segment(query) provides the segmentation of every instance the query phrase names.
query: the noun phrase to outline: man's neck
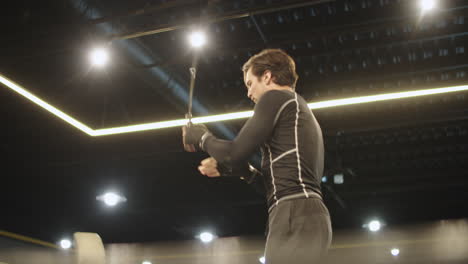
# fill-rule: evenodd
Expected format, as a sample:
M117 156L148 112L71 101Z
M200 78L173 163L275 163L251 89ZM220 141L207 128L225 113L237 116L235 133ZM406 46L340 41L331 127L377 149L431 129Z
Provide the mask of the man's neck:
M275 90L285 90L293 92L295 90L291 88L293 87L287 86L279 86L277 85L273 87L270 89Z

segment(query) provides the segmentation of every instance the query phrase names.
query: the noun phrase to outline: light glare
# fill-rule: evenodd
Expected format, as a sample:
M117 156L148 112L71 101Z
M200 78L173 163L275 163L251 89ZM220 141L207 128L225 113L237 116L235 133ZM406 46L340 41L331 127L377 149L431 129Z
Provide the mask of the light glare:
M112 192L109 192L97 197L96 199L99 200L103 201L105 204L111 207L115 206L116 205L121 202L125 202L126 200L126 198L121 196L117 194Z
M189 39L190 39L190 43L192 46L193 47L197 48L203 46L206 42L206 37L204 33L199 31L198 31L190 34Z
M202 232L199 237L202 242L207 243L211 242L212 241L214 237L213 234L212 234L208 232Z
M101 48L95 48L90 54L90 58L92 65L96 66L101 67L107 64L109 58L108 53L105 49Z
M63 249L67 249L71 248L72 243L71 242L71 241L67 239L64 239L60 241L60 247Z
M104 197L104 201L107 205L111 206L115 206L118 202L119 200L119 196L115 195L117 194L111 193L106 193Z
M142 264L153 264L149 261L143 261Z
M426 12L433 9L435 7L436 3L436 1L434 0L420 0L420 6L422 10L422 12Z
M394 256L398 256L400 252L401 251L397 248L393 248L391 251L391 254Z
M373 232L379 231L381 227L381 223L378 221L376 220L374 220L370 222L368 226L369 230Z
M19 85L0 75L0 82L9 88L25 97L29 100L83 132L91 136L102 136L125 133L129 133L150 130L182 126L188 123L188 119L182 119L147 123L127 126L98 129L94 130L46 102L34 95ZM461 86L456 86L405 92L383 94L325 101L312 103L307 104L310 109L317 109L340 106L373 102L430 95L463 91L468 91L468 84ZM208 116L198 117L192 119L193 124L225 121L251 117L254 111L239 112Z
M263 264L265 264L265 257L263 256L259 258L259 262Z

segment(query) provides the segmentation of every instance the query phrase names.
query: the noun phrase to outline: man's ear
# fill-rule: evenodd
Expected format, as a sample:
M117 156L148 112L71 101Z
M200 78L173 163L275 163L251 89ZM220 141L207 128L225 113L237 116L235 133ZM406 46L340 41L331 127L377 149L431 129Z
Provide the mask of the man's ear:
M263 79L266 83L268 85L270 84L272 80L271 71L267 70L268 71L265 71L263 75Z

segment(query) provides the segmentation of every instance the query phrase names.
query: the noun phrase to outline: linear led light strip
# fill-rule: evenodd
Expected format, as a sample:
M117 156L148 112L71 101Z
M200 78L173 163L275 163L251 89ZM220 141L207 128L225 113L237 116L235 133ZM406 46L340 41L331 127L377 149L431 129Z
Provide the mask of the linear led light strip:
M44 101L28 91L19 85L6 78L2 75L0 75L0 82L2 83L11 89L22 95L31 101L40 106L61 119L82 131L90 135L93 135L94 131L89 127L70 116L53 106Z
M66 122L91 136L101 136L142 131L181 126L187 124L187 119L182 119L149 123L118 127L100 129L94 130L41 99L29 92L19 85L0 75L0 82L48 111ZM310 103L308 105L310 109L316 109L356 104L373 102L396 99L445 93L463 91L468 90L468 84L461 86L457 86L429 89L404 92L381 94L375 95L349 98ZM217 115L198 117L192 119L192 123L206 123L224 121L252 117L253 111L240 112Z

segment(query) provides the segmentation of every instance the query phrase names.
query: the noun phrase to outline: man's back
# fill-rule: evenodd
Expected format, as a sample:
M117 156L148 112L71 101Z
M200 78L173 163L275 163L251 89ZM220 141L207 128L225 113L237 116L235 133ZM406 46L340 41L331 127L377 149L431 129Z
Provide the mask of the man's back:
M261 146L263 155L262 164L262 173L264 177L267 194L268 202L270 206L283 197L293 194L300 193L304 193L312 191L321 194L320 189L320 182L323 171L323 167L324 155L322 133L319 125L304 99L296 93L288 90L272 90L265 94L259 107L268 107L274 110L266 111L256 108L256 111L260 111L269 115L274 115L272 126L274 127L271 135Z

